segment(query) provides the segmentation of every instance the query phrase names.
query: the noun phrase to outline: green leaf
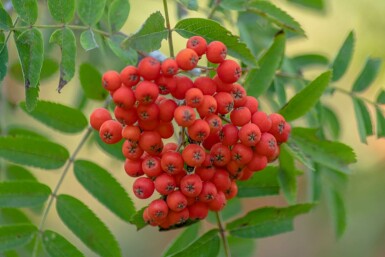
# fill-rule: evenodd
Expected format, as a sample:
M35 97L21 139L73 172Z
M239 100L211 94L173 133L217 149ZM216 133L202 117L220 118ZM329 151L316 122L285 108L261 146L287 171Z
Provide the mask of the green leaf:
M278 171L277 167L269 166L264 169L264 170L254 173L252 177L248 180L244 181L237 181L238 189L238 197L257 197L262 196L275 195L279 194L279 187L277 179L277 175Z
M132 48L129 48L125 49L121 48L121 45L124 40L124 36L118 35L114 35L106 39L109 46L112 51L120 60L124 62L125 65L136 65L138 60L138 55L136 51Z
M248 213L243 217L236 220L228 224L226 229L234 236L244 238L259 238L271 236L293 230L293 218L301 214L309 212L314 206L313 204L300 204L292 206L283 208L270 207L266 207L255 210Z
M126 21L129 15L130 9L130 4L128 0L115 0L110 4L108 12L108 19L110 27L112 32L116 32L120 30L122 28Z
M125 190L113 176L106 170L94 163L84 160L77 160L74 164L74 169L75 175L77 179L83 186L89 192L99 201L115 214L122 219L129 222L131 217L136 211L134 205L132 201Z
M104 152L117 159L121 161L125 161L126 158L124 156L122 152L122 148L124 141L125 140L121 140L119 143L113 144L107 144L102 141L97 131L94 132L94 137L98 145Z
M71 133L75 133L83 131L87 126L88 123L86 118L82 112L76 109L57 103L40 100L35 109L31 112L27 112L27 110L25 102L20 103L21 108L28 114L37 120L50 127L62 132Z
M6 176L7 180L20 181L37 181L36 177L28 170L25 168L21 166L15 165L7 165L5 175L6 173Z
M242 205L240 199L237 197L236 197L226 202L228 203L226 205L221 211L221 214L223 221L226 221L241 213L242 211ZM208 216L207 216L206 220L213 224L216 224L217 222L216 212L209 212Z
M138 231L147 226L148 225L143 219L143 214L144 210L148 207L144 207L138 211L131 217L130 222L132 224L136 226L137 230Z
M43 204L48 198L51 193L51 191L49 187L43 184L37 182L29 181L14 181L10 182L0 182L0 207L13 208L25 207L29 207Z
M3 8L0 8L0 29L3 30L8 31L10 27L14 26L13 25L12 20L10 16L7 11Z
M345 73L351 61L353 55L355 40L355 36L353 31L351 31L345 40L331 66L333 73L332 81L336 81L340 79Z
M0 226L16 224L30 224L31 222L30 220L21 210L12 208L0 208Z
M294 145L299 148L313 161L318 163L322 165L342 172L349 173L348 165L352 163L356 162L356 157L352 149L348 146L339 142L323 140L316 136L316 130L312 129L304 128L293 128L291 134L291 138L290 142Z
M263 94L271 84L275 76L275 72L279 67L282 61L284 55L285 49L285 41L286 41L284 33L278 33L275 37L272 45L271 46L258 62L259 68L252 69L248 74L245 81L244 85L247 90L248 94L257 97Z
M198 7L198 3L197 0L179 0L177 1L184 5L187 9L197 11L199 6Z
M1 42L0 45L0 81L1 83L7 74L8 68L8 49L7 45L4 44L4 42ZM0 39L5 40L4 35L4 33L0 33Z
M273 4L273 3L265 1L255 0L249 2L247 6L247 10L255 13L267 19L281 28L289 30L303 35L305 34L299 23L292 17L284 11Z
M38 229L34 226L29 224L19 224L21 225L0 226L0 252L3 252L21 247L25 245L30 242L35 235Z
M109 92L105 90L102 85L102 76L100 72L92 65L88 63L82 63L79 68L79 77L81 85L85 94L87 98L95 100L103 100L107 97L108 93Z
M293 65L298 67L302 69L314 66L325 66L329 64L329 61L327 57L323 55L319 54L301 54L303 55L298 55L292 58L291 59Z
M286 199L289 204L292 205L296 203L298 187L297 184L297 177L300 173L295 166L294 159L285 145L282 145L280 149L279 161L278 178L279 184L282 189Z
M280 114L284 116L287 121L291 121L301 117L307 113L319 100L325 90L329 84L332 75L331 71L327 71L320 75L307 86L294 96L279 112Z
M376 102L376 103L381 104L385 104L385 90L381 90L377 97Z
M5 159L12 162L24 165L32 166L41 168L46 169L56 169L62 167L65 163L69 157L68 151L62 146L52 142L45 140L38 139L34 138L20 137L0 137L0 156Z
M245 11L247 6L247 0L223 0L221 1L220 2L220 7L224 8L224 9L240 11Z
M285 84L283 80L277 77L275 77L273 82L274 88L275 94L276 92L278 102L280 106L285 105L287 101L287 97L285 89Z
M166 257L178 252L182 250L191 244L194 240L194 239L198 237L199 227L200 223L195 224L188 227L173 240L162 255L162 257Z
M383 114L381 109L378 107L376 107L376 115L377 125L376 129L377 133L377 138L381 138L385 137L385 118Z
M3 252L3 256L6 257L19 257L18 251L17 253L15 250L11 250L9 251Z
M158 11L149 16L139 31L123 41L122 45L124 49L131 48L142 51L149 52L160 49L162 40L167 38L168 32L165 26L165 21L161 13Z
M48 0L48 5L50 13L54 19L55 20L62 23L67 23L71 21L73 19L75 11L75 0Z
M322 109L321 121L324 126L325 127L330 131L333 138L334 139L338 139L340 135L341 128L338 117L337 117L335 113L332 109L328 107L323 105L321 111Z
M367 143L367 142L366 138L374 133L373 130L371 118L368 110L365 104L362 99L356 98L352 98L355 113L357 122L358 130L361 142L363 143Z
M92 26L94 25L102 18L106 2L106 0L77 0L76 3L76 7L78 15L82 22L86 25Z
M85 204L73 197L68 195L59 195L57 198L56 209L61 219L70 230L86 245L93 251L99 255L104 257L111 256L118 257L122 255L118 244L114 237L106 226Z
M183 257L213 257L218 255L220 246L220 240L218 234L218 230L216 229L212 229L197 239L191 244L187 247L181 251L170 256L175 257Z
M246 238L242 238L236 237L229 235L227 238L229 244L231 255L232 256L251 257L255 256L255 240Z
M332 217L336 235L339 237L341 237L346 229L346 222L347 218L346 215L345 204L340 193L335 190L330 188L327 192L327 200L330 210Z
M15 33L15 39L20 61L22 66L24 81L26 88L35 88L38 86L39 80L44 58L44 50L42 33L38 29L34 28L25 31L17 37Z
M37 21L38 15L38 5L37 0L12 0L12 3L13 7L21 19L30 25L35 23Z
M58 63L54 59L48 58L44 58L42 67L40 75L40 81L44 80L49 78L56 73L59 67ZM23 73L21 64L17 61L10 65L10 73L14 79L18 80L19 81L23 81Z
M83 49L87 51L94 49L99 47L99 46L96 41L94 33L92 29L90 29L81 33L80 39L80 43Z
M82 257L85 255L79 251L76 247L69 242L69 241L59 234L55 232L50 230L45 230L47 231L44 231L42 240L44 249L48 253L50 257L61 257L65 256L78 257Z
M53 32L50 38L49 42L59 45L62 54L61 58L60 69L60 77L57 90L60 94L61 89L73 78L75 71L76 49L76 41L75 36L72 30L67 28L62 28L64 29L59 29Z
M26 108L28 112L29 112L33 111L36 106L38 101L39 93L40 89L39 88L39 84L37 87L33 88L25 88L26 100Z
M313 171L315 170L315 168L312 161L299 147L290 140L290 141L285 144L285 147L286 149L292 156L294 158L300 162L304 165L309 169Z
M29 128L24 125L22 127L19 125L13 125L8 127L7 128L7 133L9 136L18 137L30 137L40 139L46 139L47 141L47 137L42 135L38 133L32 129Z
M188 38L192 36L200 36L204 37L207 41L209 43L213 41L221 41L226 45L229 55L235 58L240 60L249 66L256 66L255 59L251 52L247 47L245 43L241 42L240 41L239 37L234 35L224 27L218 23L212 20L199 18L187 18L189 19L184 19L178 22L175 27L174 30L184 38Z
M368 58L363 69L362 70L360 74L355 81L353 85L352 91L355 92L362 92L364 91L370 86L377 76L380 70L381 63L381 59L377 58Z
M288 0L289 2L300 5L300 6L309 8L315 10L320 11L324 11L325 9L325 5L324 0Z

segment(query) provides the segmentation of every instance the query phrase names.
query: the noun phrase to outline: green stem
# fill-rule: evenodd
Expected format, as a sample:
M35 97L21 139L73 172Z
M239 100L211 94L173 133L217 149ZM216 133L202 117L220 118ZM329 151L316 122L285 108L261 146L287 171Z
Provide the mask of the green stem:
M50 211L55 197L56 197L59 190L65 178L69 171L71 166L75 160L78 154L86 142L89 137L92 133L93 130L91 126L89 126L86 131L86 132L82 138L78 145L70 157L57 184L56 185L50 197L47 205L44 210L38 229L41 235L44 226L49 212ZM36 257L38 249L38 245L39 241L37 237L34 245L32 257Z
M211 11L208 16L208 19L212 19L212 18L214 15L220 4L221 0L215 0L215 2L212 9L211 10Z
M94 28L92 28L88 26L77 25L65 24L54 24L50 25L38 24L34 24L36 25L22 26L9 28L10 31L15 31L29 29L33 28L46 29L52 29L69 28L75 30L87 30L91 29L96 33L100 34L104 36L109 37L111 36L111 34L105 31Z
M223 222L222 216L220 212L215 212L217 223L219 231L222 241L226 257L231 257L231 253L228 241L226 237L225 231L226 232L224 227Z
M170 55L172 57L174 57L174 53L172 37L172 30L171 28L169 15L168 10L167 0L163 0L164 11L165 13L166 24L168 32L168 40Z

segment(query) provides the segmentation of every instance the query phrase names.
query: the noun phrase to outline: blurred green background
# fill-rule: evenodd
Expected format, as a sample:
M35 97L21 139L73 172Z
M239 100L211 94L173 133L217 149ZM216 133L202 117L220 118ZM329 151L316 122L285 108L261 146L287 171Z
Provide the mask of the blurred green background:
M347 212L347 230L341 238L336 238L327 205L322 200L317 208L309 214L296 219L294 232L260 240L256 244L256 249L252 256L265 257L271 256L279 257L385 257L385 139L368 138L368 145L360 144L356 126L356 121L353 111L353 107L349 97L337 93L325 101L335 108L342 124L342 141L355 149L359 162L352 167L353 171L344 195ZM338 82L338 86L349 90L354 80L364 64L367 57L378 57L385 61L385 1L377 0L327 0L325 14L294 6L283 0L273 2L297 19L307 34L307 38L291 40L287 46L286 52L288 56L305 53L316 52L323 54L332 59L350 31L354 30L356 37L355 53L347 74ZM158 256L179 231L159 232L154 228L146 228L139 232L133 227L119 220L96 201L80 186L72 174L69 174L60 192L74 194L83 200L105 221L119 241L123 252L135 257ZM136 31L150 14L157 10L163 11L162 0L131 0L131 13L123 31L128 34ZM57 76L42 82L41 98L73 105L80 91L80 87L77 77L67 85L60 95L56 91ZM39 127L40 131L58 142L64 142L71 152L82 135L71 136L58 133L44 127L17 109L2 119L7 122ZM80 158L91 158L104 167L109 169L116 178L131 192L132 179L127 177L121 164L97 150L90 144L80 154ZM93 256L92 252L85 248L60 221L53 208L50 213L46 228L54 228L83 250L86 256ZM20 82L7 77L3 85L9 99L15 103L24 98L23 89ZM251 200L242 201L243 208L249 209L266 205L281 205L285 203L283 197L270 197ZM34 174L42 181L50 185L55 185L61 170L54 172L35 170ZM381 72L375 83L364 96L373 100L380 87L384 88L385 73ZM300 181L300 201L307 201L307 177L306 172ZM176 9L173 1L169 1L173 25L176 20ZM207 17L208 9L203 8L201 13L192 12L191 16ZM181 49L186 41L176 37L176 49ZM99 106L99 103L87 104L87 112ZM14 47L10 52L11 63L17 56ZM144 206L145 202L136 201L136 208ZM163 42L162 52L167 53L167 43ZM38 222L40 217L35 215L34 219ZM83 50L79 50L79 55L84 55ZM205 222L204 227L213 226ZM372 115L374 109L370 109Z

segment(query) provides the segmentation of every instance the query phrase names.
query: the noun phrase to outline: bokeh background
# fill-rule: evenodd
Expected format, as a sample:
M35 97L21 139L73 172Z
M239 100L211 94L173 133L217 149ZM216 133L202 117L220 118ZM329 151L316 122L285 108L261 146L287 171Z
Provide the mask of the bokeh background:
M352 146L357 153L358 163L352 166L353 171L344 195L347 212L347 230L340 239L335 236L329 210L322 197L318 207L313 211L296 219L294 231L274 237L258 240L252 256L265 257L271 256L279 257L385 257L385 139L368 138L368 145L360 143L352 104L348 96L337 93L326 101L336 109L342 125L342 141ZM385 1L377 0L326 0L326 12L320 13L294 6L283 0L274 0L276 4L296 18L305 30L307 37L290 41L285 52L290 56L311 52L321 53L332 59L350 31L354 30L356 37L355 53L346 75L338 83L339 87L349 90L364 64L367 57L378 57L385 61ZM89 205L110 227L127 256L140 257L158 256L179 231L161 233L153 228L145 228L137 233L134 227L119 220L96 201L80 186L72 174L68 174L60 193L67 193L76 195ZM22 83L9 76L3 82L3 91L2 108L6 108L7 112L2 112L1 123L6 125L12 123L30 127L38 127L40 132L68 147L71 152L82 135L64 135L43 127L21 111L4 104L5 99L15 104L24 98ZM157 10L163 11L162 0L131 0L131 13L123 31L128 34L136 31L150 14ZM41 98L72 105L77 101L80 89L78 77L68 84L60 95L56 91L57 76L42 82ZM80 154L80 158L91 158L104 167L108 168L130 193L133 180L126 176L121 163L103 154L91 143ZM83 250L86 256L93 256L60 221L54 209L52 209L45 228L54 228ZM240 202L246 210L256 206L273 205L281 205L285 203L283 196L250 200ZM52 186L56 184L61 171L46 171L35 169L34 174L42 181ZM373 100L380 87L384 88L385 75L383 66L380 73L374 84L363 96ZM307 201L307 174L300 179L300 200ZM169 1L173 25L176 20L176 9L173 1ZM176 49L183 48L185 40L176 37ZM202 17L208 14L208 9L203 8L199 14L192 12L192 16ZM16 60L17 55L13 47L10 51L10 64ZM97 103L89 103L85 109L89 112L100 105ZM167 53L167 42L163 43L162 52ZM137 208L144 206L144 202L135 202ZM39 216L30 213L32 218L39 222ZM107 70L110 63L107 59L103 68ZM79 48L79 54L85 57L94 53L84 54ZM211 227L210 223L205 223L204 227ZM374 108L369 108L373 117Z

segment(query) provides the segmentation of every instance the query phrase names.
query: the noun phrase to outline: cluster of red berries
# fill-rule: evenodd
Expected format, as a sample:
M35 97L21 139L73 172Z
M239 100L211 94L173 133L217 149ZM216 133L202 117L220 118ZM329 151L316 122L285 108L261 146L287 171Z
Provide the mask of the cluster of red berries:
M235 180L246 180L252 176L253 172L262 170L279 155L279 145L287 140L291 129L282 116L276 113L268 115L264 112L258 110L258 102L256 98L247 95L245 90L241 85L236 83L242 73L241 67L234 60L226 60L227 48L222 42L216 41L207 44L204 38L195 35L188 40L187 47L179 52L175 59L170 58L160 62L152 57L144 57L137 66L127 66L119 73L115 71L107 71L103 76L103 87L109 91L116 106L114 112L115 120L113 120L108 110L101 108L94 110L90 118L91 127L99 131L101 139L109 145L124 140L122 151L126 158L124 169L129 176L138 177L133 184L133 192L140 199L150 198L156 190L162 197L152 201L143 213L144 220L150 224L166 229L172 226L182 224L188 220L204 219L210 211L220 211L226 204L227 200L236 196L238 190ZM209 62L218 64L216 77L198 76L194 81L182 73L196 67L199 60L204 53ZM171 138L175 134L179 135L178 145L174 142L163 143L163 139ZM180 133L174 133L174 125L180 127Z

